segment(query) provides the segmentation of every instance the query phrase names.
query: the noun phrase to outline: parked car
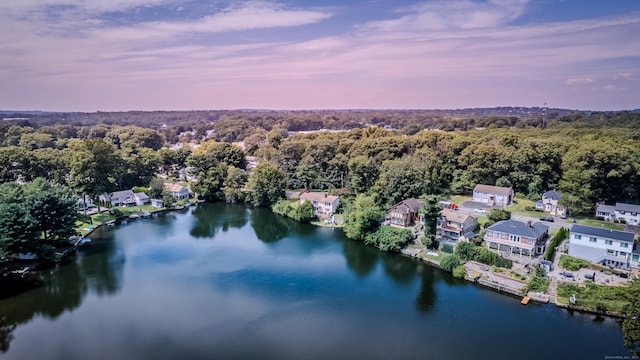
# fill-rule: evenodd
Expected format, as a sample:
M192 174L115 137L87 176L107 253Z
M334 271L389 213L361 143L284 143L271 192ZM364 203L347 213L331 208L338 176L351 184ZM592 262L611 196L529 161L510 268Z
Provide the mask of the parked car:
M563 276L567 278L574 278L574 275L572 273L568 272L562 272L558 273L562 276Z
M484 214L486 213L486 210L482 209L474 209L474 212Z
M541 221L554 222L554 218L550 216L545 216L547 217L541 217L540 219Z

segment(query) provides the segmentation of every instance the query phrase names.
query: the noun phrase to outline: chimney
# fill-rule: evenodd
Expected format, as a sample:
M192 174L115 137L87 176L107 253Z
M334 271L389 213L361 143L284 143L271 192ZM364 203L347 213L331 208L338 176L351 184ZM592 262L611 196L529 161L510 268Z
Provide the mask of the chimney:
M527 223L527 227L531 227L530 228L532 227L531 221L528 221Z

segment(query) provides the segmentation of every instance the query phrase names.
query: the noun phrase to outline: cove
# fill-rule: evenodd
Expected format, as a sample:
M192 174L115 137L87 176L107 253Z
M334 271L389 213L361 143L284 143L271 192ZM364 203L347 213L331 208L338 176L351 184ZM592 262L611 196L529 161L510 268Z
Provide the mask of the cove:
M178 212L167 212L148 219L98 229L90 236L94 241L71 261L47 274L45 286L0 302L0 359L555 359L602 359L608 356L631 356L623 345L620 323L613 319L571 312L551 305L520 305L519 300L468 283L418 261L395 254L387 254L345 238L341 231L300 224L279 216L266 209L253 209L240 205L203 204Z

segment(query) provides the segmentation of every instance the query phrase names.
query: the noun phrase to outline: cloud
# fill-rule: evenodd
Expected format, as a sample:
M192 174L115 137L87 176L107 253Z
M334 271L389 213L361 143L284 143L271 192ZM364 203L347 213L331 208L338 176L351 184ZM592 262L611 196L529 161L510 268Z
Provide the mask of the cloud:
M399 13L407 13L407 15L395 19L369 22L360 28L364 31L377 30L389 32L396 31L466 29L490 28L506 24L520 17L524 13L528 0L497 0L481 3L468 0L453 0L451 1L436 1L399 9Z
M595 82L595 80L591 78L587 77L580 77L578 78L571 78L566 80L564 84L571 86L578 86L591 84Z
M604 88L604 90L609 91L614 91L618 89L615 85L606 85Z
M618 73L611 78L614 80L632 80L633 78L633 73L629 72L620 72Z

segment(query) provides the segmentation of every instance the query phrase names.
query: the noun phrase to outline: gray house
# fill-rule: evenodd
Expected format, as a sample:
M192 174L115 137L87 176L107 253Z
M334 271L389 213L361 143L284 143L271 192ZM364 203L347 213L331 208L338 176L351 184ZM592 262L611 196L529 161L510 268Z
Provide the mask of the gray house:
M523 255L533 256L535 254L543 254L546 249L546 242L548 235L548 226L538 222L533 223L529 222L525 223L514 220L507 220L498 222L488 228L484 238L488 248Z

